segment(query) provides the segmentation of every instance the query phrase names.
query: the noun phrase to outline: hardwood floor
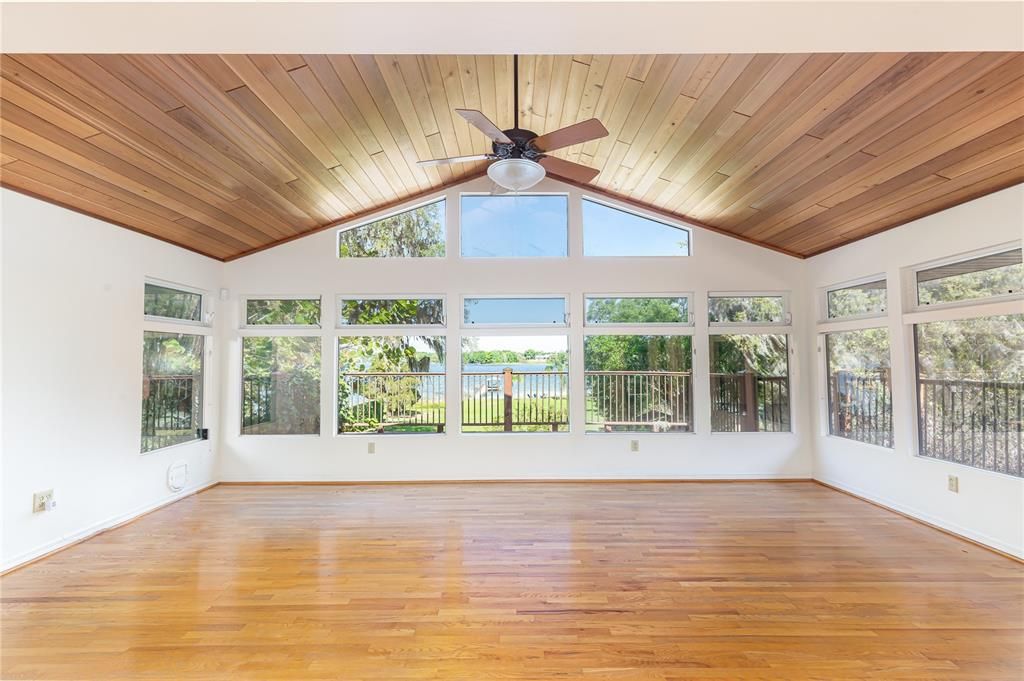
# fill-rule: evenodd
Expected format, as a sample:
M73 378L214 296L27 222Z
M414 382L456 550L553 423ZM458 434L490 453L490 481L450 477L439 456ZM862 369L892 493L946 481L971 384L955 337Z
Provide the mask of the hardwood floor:
M692 483L216 487L2 578L2 679L449 679L770 680L827 679L1021 679L1024 674L1024 566L815 483Z

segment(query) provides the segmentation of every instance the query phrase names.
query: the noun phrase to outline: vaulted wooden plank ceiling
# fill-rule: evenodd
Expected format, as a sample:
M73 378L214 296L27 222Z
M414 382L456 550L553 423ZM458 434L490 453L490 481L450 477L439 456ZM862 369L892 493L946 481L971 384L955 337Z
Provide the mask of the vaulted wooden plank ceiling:
M489 152L489 142L451 110L477 108L505 129L513 125L511 56L223 55L4 55L0 67L0 177L4 185L222 259L230 259L481 173L483 164L419 168L416 159ZM846 54L611 55L525 56L520 59L520 125L541 134L594 116L603 121L611 135L556 154L602 170L592 185L603 191L798 256L811 255L1011 185L1024 181L1024 55L1017 53L860 53Z

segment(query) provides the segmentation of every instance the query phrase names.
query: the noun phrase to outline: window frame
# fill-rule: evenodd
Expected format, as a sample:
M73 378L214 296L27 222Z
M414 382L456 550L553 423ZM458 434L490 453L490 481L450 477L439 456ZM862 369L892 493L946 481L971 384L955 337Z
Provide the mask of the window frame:
M917 277L919 272L1020 248L1022 248L1022 241L1006 242L920 263L903 269L901 275L901 282L903 286L903 308L905 314L955 310L986 305L1024 301L1024 289L1019 293L997 295L980 298L923 305L919 303L919 294Z
M889 300L890 287L887 274L883 272L878 274L866 276L833 284L819 289L818 318L819 324L826 324L864 320L875 320L887 317L890 309ZM886 286L886 300L885 311L865 313L840 317L830 317L828 295L833 292L880 281L884 282Z
M793 329L777 324L754 324L724 323L717 328L724 326L725 330L713 332L714 325L710 325L706 335L707 369L706 397L710 408L713 402L711 377L714 373L711 369L712 336L757 336L780 335L786 339L786 386L788 398L788 413L789 429L776 431L715 431L713 417L709 426L709 435L718 436L734 436L738 435L753 436L769 435L780 436L797 436L799 417L795 408L796 399L794 373L796 349L794 343L796 334Z
M143 298L140 338L144 343L145 333L150 332L202 336L203 340L201 388L200 419L203 428L208 429L207 421L210 410L212 372L210 370L213 365L216 341L212 324L212 299L208 290L198 287L179 284L146 275L141 291ZM201 321L164 317L145 314L144 295L146 283L175 289L201 295ZM148 456L179 447L193 446L204 441L198 436L190 440L147 451L141 451L142 433L140 427L139 436L139 456ZM140 377L144 379L145 373L144 357L140 356ZM142 404L141 400L137 403L140 410L138 422L141 427L141 412Z
M567 293L553 294L468 294L462 293L460 297L460 309L458 329L463 331L477 329L561 329L568 330L572 325L571 305L570 304L571 294ZM514 322L470 324L465 321L465 306L468 299L520 299L524 300L537 299L563 299L564 321L560 324L543 324L535 322Z
M614 258L637 260L659 259L675 260L694 256L694 231L693 226L683 222L666 217L658 216L642 209L620 205L604 198L600 198L584 192L579 196L580 202L579 210L580 218L580 257L586 259L603 260ZM667 226L687 233L687 250L686 254L660 255L615 255L603 256L586 254L586 227L583 215L583 205L586 201Z
M207 290L191 286L176 283L152 277L145 276L143 287L143 320L148 323L152 322L193 327L210 328L212 324L212 317L210 305L210 294ZM200 296L200 320L193 320L145 314L145 288L147 284L163 287L190 294L196 294Z
M570 192L544 191L509 192L505 194L494 194L490 192L474 191L460 191L458 195L458 209L456 229L458 246L458 259L474 262L517 261L562 262L574 257L572 231L570 223L572 212L572 196ZM566 199L565 227L566 231L566 255L544 256L517 256L513 255L493 256L475 256L463 254L463 198L468 197L488 197L492 198L511 197L531 197L534 196L560 196Z
M447 329L450 321L450 313L448 295L440 293L396 294L357 294L335 293L334 298L334 329L339 332L348 331L366 331L367 333L343 333L339 335L391 335L384 333L373 333L382 330L392 330L425 329L440 331ZM339 324L339 302L343 300L441 300L444 322L437 324L346 324ZM410 334L406 333L394 335L438 335L437 333L429 334Z
M246 294L239 297L240 305L240 315L241 319L239 329L251 331L256 330L276 331L291 330L323 330L324 302L322 295L318 294L310 295L296 294L283 295L279 294L269 295ZM247 305L250 300L318 300L320 304L320 323L316 325L294 324L248 324ZM259 334L257 335L287 335L289 334Z
M600 329L633 328L647 329L657 327L669 327L677 329L695 327L694 301L695 297L694 292L644 293L597 293L583 292L582 297L582 309L579 314L584 329ZM687 302L687 322L624 322L596 323L587 321L587 300L592 299L608 299L611 298L615 299L636 298L640 299L663 298L684 298ZM607 257L605 256L591 256L595 257ZM593 334L597 335L609 335L607 334Z
M786 334L790 334L790 330L793 326L791 307L791 291L773 291L769 290L751 291L720 291L712 290L707 292L705 303L705 312L707 316L707 323L709 330L718 328L738 329L746 327L751 328L772 328L785 329ZM748 321L710 321L711 298L760 298L758 297L777 298L782 299L783 318L779 321L764 321L760 322ZM713 334L709 331L709 335L724 335L722 334Z
M309 329L320 330L321 327L287 326L277 328L275 333L240 333L238 357L239 379L237 386L238 406L238 429L237 436L248 438L278 437L299 438L322 437L323 433L324 421L322 412L324 392L323 361L324 354L323 347L324 336L320 333L308 333ZM244 338L278 338L280 337L315 338L320 342L320 353L321 373L319 389L319 428L317 433L244 433L244 419L242 415L242 409L245 402L244 395L245 369ZM273 327L259 326L255 328L275 331ZM321 320L323 313L323 308L321 303Z
M450 257L450 236L448 226L448 218L447 193L441 192L421 201L404 205L399 208L385 211L357 223L336 228L334 242L334 259L340 262L351 261L386 261L390 260L405 261L439 261ZM443 236L444 250L443 255L419 256L388 256L344 257L340 255L341 234L350 231L364 227L435 203L445 203L445 218L441 224L441 232Z

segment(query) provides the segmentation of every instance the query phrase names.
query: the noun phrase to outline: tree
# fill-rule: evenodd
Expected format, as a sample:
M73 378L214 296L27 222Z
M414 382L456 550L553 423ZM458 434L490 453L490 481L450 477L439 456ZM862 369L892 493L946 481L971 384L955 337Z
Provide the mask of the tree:
M439 257L445 255L445 201L439 201L339 233L339 256L344 257Z

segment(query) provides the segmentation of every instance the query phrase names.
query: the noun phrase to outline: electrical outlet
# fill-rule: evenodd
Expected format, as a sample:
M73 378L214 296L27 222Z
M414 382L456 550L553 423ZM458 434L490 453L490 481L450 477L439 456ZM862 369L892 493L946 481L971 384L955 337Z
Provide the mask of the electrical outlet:
M948 491L955 493L959 492L958 476L954 475L948 475L947 484Z
M367 453L370 454L374 454L375 452L375 442L368 442L367 447Z
M633 452L638 452L640 448L639 445L639 441L637 440L630 440L630 451Z
M33 496L33 513L46 512L44 511L52 510L56 507L56 503L53 489L35 493Z

